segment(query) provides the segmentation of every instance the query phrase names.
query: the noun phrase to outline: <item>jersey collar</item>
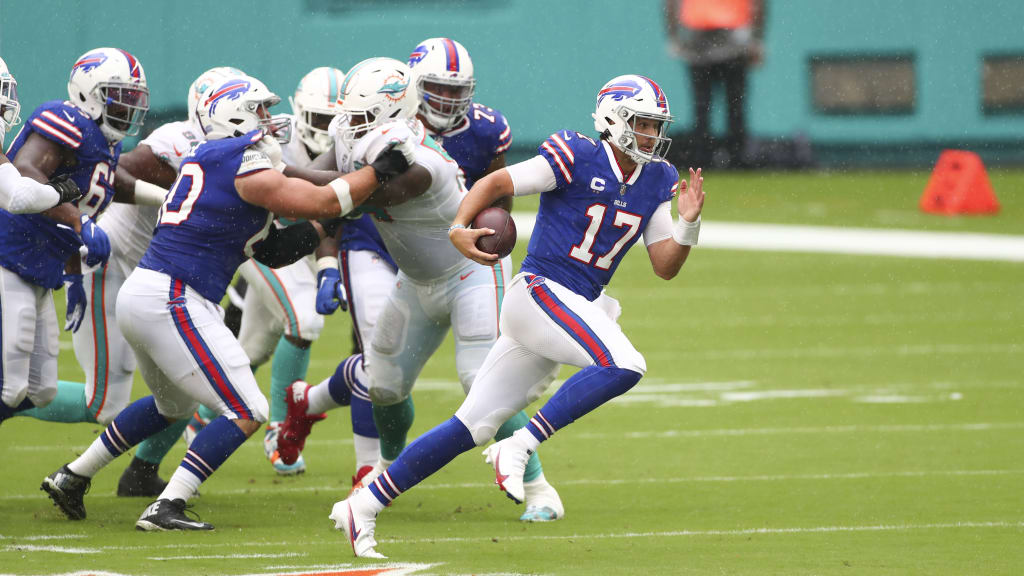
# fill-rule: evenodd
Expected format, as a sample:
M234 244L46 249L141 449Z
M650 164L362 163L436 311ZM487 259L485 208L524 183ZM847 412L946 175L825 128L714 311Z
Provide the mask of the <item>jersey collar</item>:
M643 164L638 163L636 167L628 177L628 179L624 181L622 170L613 152L610 144L605 140L601 140L602 145L608 158L609 164L618 181L629 185L633 185L639 177L643 168Z

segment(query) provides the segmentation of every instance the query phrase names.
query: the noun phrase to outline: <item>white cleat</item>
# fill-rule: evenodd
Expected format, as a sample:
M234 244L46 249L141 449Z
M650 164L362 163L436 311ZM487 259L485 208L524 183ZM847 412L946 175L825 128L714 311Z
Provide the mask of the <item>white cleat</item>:
M530 522L549 522L563 518L565 514L564 508L557 491L546 479L542 474L537 478L524 484L526 508L519 521Z
M335 522L335 528L344 531L352 547L355 557L385 559L386 557L375 550L376 542L374 536L376 515L371 513L359 513L358 508L358 502L352 502L356 499L354 495L350 498L335 503L329 518Z
M521 504L525 499L525 492L523 478L527 462L532 452L514 435L491 445L483 452L486 462L494 467L495 475L495 482L501 490L505 491L506 495L516 503Z

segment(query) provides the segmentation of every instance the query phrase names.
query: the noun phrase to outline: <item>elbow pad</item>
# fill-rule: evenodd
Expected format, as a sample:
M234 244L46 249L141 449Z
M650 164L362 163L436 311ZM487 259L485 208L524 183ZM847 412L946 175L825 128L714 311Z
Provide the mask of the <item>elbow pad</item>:
M260 244L253 254L253 258L259 262L271 268L279 268L294 263L315 250L320 243L320 235L309 221L282 228L271 227L269 234Z

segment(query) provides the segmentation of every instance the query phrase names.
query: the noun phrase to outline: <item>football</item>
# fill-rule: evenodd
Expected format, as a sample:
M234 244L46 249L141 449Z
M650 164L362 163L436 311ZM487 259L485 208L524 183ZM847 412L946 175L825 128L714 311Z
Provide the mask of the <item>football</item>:
M476 246L479 250L491 254L497 254L502 258L508 256L512 251L516 242L516 225L509 212L501 208L492 206L481 211L472 222L472 228L476 229L483 228L489 228L495 231L494 235L482 236L477 240Z

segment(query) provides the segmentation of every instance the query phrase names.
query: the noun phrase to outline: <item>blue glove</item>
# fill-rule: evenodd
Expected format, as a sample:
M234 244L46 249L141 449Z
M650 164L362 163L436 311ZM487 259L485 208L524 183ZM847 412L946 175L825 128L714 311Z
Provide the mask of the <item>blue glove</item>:
M95 266L106 262L109 258L111 249L109 240L105 232L87 215L83 214L81 217L81 231L80 235L84 245L88 248L88 253L84 261L87 266Z
M66 331L76 332L79 328L85 315L87 301L85 291L83 285L83 276L80 274L64 274L63 281L66 292L66 323L64 329Z
M341 282L340 271L336 268L327 268L318 272L318 289L316 299L316 311L322 315L329 315L334 313L339 307L344 311L348 310L347 295L343 283Z

